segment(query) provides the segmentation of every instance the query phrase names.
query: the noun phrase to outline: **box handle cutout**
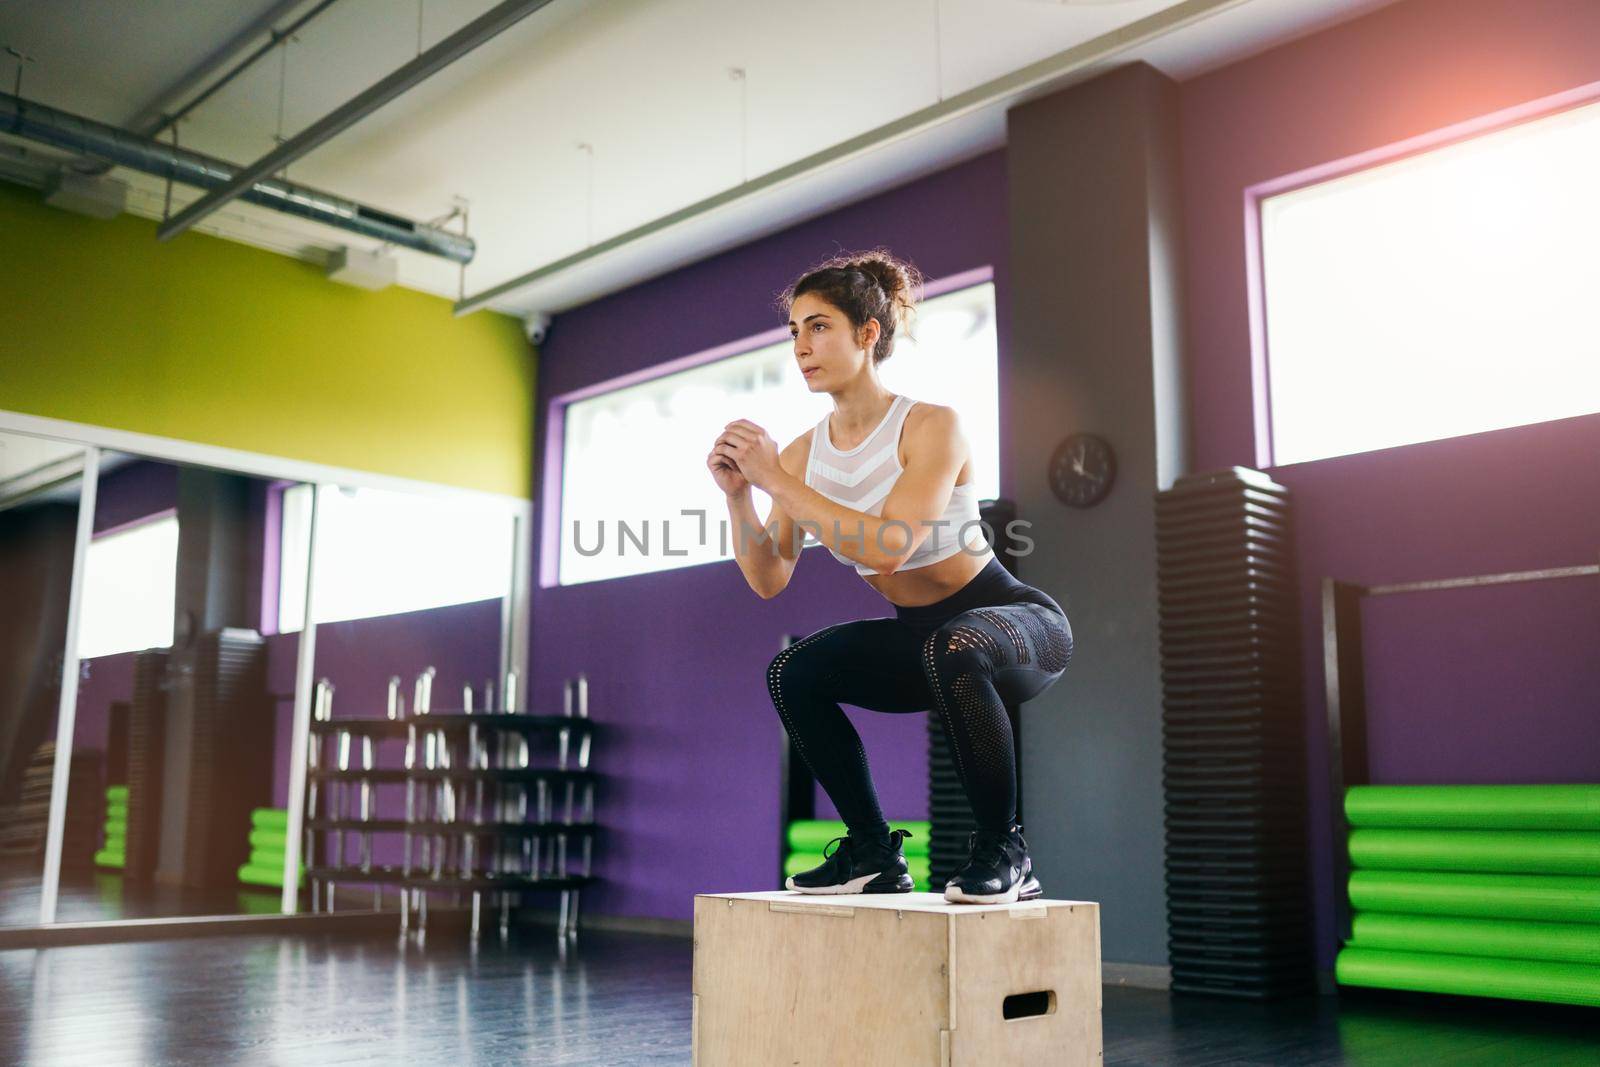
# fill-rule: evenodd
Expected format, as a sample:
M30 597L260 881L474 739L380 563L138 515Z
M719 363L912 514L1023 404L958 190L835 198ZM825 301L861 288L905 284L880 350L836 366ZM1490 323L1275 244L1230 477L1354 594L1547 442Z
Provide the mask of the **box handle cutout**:
M1040 1016L1054 1014L1057 1009L1057 999L1055 990L1042 990L1033 992L1016 994L1005 997L1003 1004L1003 1017L1008 1020Z

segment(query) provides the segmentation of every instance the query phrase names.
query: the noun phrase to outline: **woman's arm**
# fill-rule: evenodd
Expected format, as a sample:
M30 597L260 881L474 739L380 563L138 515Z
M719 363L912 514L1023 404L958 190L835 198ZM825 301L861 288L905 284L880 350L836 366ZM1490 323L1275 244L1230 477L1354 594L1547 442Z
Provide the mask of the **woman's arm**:
M748 584L762 599L771 599L788 586L801 548L802 536L794 520L775 499L766 524L761 523L756 513L750 489L748 485L727 496L735 557ZM785 472L803 471L809 440L808 435L803 435L789 445L780 456L780 465Z

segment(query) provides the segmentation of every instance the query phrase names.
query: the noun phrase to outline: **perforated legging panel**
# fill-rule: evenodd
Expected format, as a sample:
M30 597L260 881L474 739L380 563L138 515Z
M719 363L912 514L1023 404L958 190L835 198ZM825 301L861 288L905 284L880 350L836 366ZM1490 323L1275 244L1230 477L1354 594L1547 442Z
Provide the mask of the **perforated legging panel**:
M950 742L956 767L979 828L1005 830L1016 820L1017 792L1014 739L1008 709L1038 695L1062 674L1072 655L1071 628L1062 614L1033 602L967 610L934 631L924 641L922 659L925 677Z
M862 620L826 627L782 650L768 665L767 682L772 701L800 754L836 806L853 836L874 836L887 831L861 739L840 704L891 713L937 711L950 740L961 780L980 827L1002 829L1015 821L1016 779L1012 735L1006 709L1038 695L1062 674L1073 650L1070 626L1062 612L1039 603L1021 602L964 611L929 631L892 618Z

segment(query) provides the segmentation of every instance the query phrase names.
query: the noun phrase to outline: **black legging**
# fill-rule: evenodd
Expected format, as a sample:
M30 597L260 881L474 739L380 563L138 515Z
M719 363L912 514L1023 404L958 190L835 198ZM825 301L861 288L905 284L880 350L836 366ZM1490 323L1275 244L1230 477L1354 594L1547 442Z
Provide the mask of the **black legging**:
M1064 673L1073 651L1071 628L1062 607L1048 595L1015 579L996 558L956 594L928 606L896 609L896 617L859 620L826 627L783 649L768 665L768 691L789 735L840 813L853 838L880 838L887 830L860 737L839 703L892 714L937 710L954 754L957 771L980 829L1005 830L1015 822L1017 795L1013 735L1006 710L1038 695Z

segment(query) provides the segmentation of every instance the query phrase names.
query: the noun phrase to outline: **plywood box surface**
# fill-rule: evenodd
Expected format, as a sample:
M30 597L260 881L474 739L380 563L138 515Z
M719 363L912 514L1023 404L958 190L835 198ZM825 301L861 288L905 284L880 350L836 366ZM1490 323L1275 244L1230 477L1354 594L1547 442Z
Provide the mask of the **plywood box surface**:
M781 891L697 895L694 902L693 1043L695 1067L834 1067L848 1063L881 1067L991 1067L995 1063L1098 1067L1102 1059L1099 917L1096 902L1039 899L1011 905L954 905L933 893L821 896Z

